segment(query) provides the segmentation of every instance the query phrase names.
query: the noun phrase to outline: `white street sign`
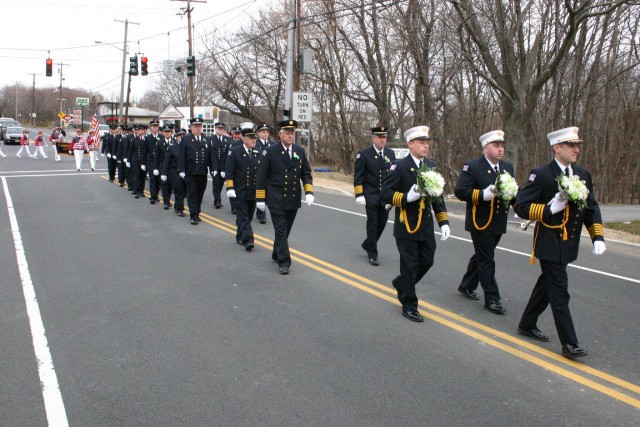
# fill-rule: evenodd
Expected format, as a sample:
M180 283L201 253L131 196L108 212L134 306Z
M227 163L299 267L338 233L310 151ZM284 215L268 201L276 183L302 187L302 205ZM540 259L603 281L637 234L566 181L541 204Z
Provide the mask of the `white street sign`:
M76 106L88 106L89 104L89 98L83 97L76 97Z
M175 67L175 60L164 60L164 73L167 74L173 74L176 72Z
M312 122L313 98L313 92L293 92L292 119L301 122Z

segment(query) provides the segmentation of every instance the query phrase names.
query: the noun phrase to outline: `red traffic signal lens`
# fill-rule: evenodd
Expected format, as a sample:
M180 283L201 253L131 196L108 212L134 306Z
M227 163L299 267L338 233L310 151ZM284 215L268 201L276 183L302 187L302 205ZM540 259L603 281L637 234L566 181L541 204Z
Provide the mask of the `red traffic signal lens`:
M46 65L52 65L52 59L48 58L47 60L46 58Z
M146 57L142 57L141 60L142 63L146 63L148 62L148 58Z

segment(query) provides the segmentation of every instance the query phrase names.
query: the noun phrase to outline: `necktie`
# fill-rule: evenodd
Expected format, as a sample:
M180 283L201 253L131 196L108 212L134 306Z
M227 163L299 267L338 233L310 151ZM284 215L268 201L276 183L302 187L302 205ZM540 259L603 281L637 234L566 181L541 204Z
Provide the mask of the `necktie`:
M494 169L497 175L499 175L499 170L497 165L493 167L495 168Z
M290 150L288 147L286 150L288 158L291 159L291 155Z
M565 173L564 173L566 177L570 177L570 172L569 167L566 167L565 169Z

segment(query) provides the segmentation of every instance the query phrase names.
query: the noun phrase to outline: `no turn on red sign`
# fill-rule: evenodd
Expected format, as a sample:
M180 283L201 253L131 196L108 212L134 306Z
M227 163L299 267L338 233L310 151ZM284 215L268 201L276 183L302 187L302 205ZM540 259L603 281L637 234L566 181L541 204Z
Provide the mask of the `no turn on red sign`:
M313 100L313 92L293 92L292 116L293 120L300 122L312 122Z

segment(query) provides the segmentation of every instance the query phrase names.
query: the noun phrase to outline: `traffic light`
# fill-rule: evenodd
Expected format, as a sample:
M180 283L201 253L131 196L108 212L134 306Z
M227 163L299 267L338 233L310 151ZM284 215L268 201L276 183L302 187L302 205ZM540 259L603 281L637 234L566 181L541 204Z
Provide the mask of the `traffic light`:
M47 77L51 77L52 75L52 67L53 63L51 58L47 58L46 61L46 75Z
M141 59L141 75L144 76L148 75L148 58L145 56L144 55Z
M139 75L138 74L138 59L137 54L136 56L130 57L130 72L129 70L130 75L135 76Z
M187 59L187 76L191 77L196 75L195 57L193 56L188 56Z

